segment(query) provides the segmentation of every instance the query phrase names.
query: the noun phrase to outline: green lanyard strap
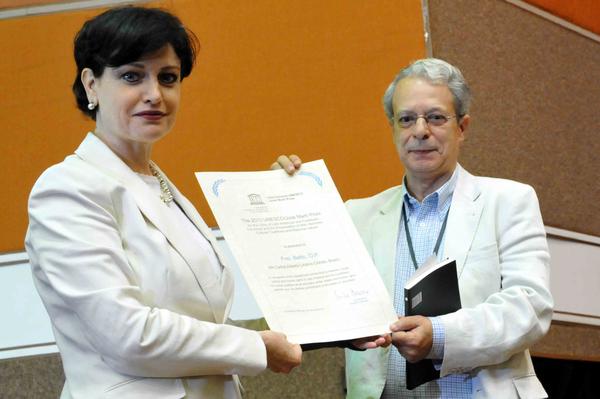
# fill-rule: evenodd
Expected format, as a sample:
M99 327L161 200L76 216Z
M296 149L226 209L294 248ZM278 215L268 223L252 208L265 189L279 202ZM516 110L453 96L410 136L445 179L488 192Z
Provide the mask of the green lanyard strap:
M415 269L419 268L417 263L416 258L413 247L407 220L405 208L405 204L403 202L402 209L402 217L404 224L405 232L409 250L414 267ZM437 256L446 227L449 213L449 208L444 219L443 224L439 233L434 249L433 254Z

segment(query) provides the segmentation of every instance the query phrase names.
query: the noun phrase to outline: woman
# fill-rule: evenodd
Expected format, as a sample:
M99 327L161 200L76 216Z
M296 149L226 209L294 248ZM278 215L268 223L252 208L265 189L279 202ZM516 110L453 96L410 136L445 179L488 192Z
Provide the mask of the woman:
M256 332L224 324L232 297L232 274L216 246L214 237L192 205L151 160L152 146L167 134L174 124L179 103L181 81L190 74L195 58L195 39L173 15L158 9L126 7L112 9L86 22L75 38L77 73L73 87L79 109L96 121L95 130L87 135L74 154L45 171L33 187L29 202L30 221L26 241L35 283L51 318L57 345L60 349L66 378L61 398L237 398L241 397L236 374L255 375L267 367L276 372L288 372L301 362L301 348L286 341L284 334L268 331Z

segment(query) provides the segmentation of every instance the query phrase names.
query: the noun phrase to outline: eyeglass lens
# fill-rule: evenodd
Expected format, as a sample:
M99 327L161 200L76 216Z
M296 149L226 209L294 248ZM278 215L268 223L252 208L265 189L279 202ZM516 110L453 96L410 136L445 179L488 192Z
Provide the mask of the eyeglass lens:
M440 126L444 124L448 121L449 117L443 114L439 113L432 113L424 115L410 114L401 115L398 119L399 125L406 128L414 125L419 118L424 118L427 124L433 126Z

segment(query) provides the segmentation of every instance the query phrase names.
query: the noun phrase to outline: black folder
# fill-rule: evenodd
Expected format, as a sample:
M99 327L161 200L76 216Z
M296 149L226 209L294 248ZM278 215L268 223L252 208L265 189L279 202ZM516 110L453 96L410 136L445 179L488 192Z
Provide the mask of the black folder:
M455 260L446 260L439 263L422 267L418 269L405 286L404 298L405 304L405 316L419 315L430 317L451 313L460 309L461 305L457 274L456 264ZM440 377L440 373L435 368L432 359L424 359L414 363L406 362L406 381L407 389L411 390L420 385Z

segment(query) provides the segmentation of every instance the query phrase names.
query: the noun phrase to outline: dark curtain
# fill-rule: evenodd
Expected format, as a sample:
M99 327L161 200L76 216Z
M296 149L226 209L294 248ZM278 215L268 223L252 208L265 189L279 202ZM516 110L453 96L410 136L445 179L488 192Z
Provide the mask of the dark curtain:
M600 398L600 362L594 362L553 359L534 357L533 362L538 377L549 395L549 399L596 399Z

